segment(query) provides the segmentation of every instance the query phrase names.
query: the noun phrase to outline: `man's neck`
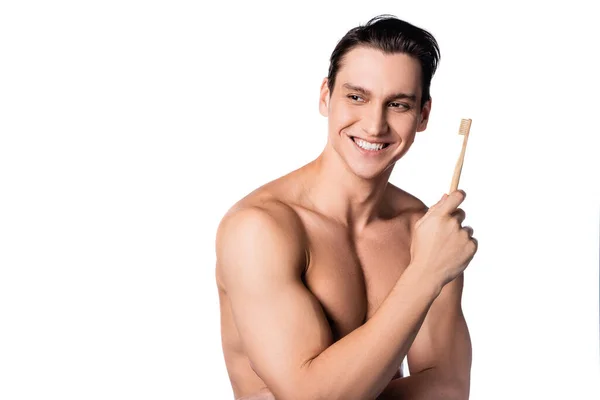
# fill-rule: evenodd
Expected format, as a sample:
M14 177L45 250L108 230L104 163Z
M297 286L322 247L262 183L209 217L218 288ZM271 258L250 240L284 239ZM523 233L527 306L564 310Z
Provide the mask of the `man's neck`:
M384 197L392 169L390 168L374 179L364 179L356 175L348 169L339 155L329 146L313 161L306 166L306 172L304 182L306 197L314 208L319 212L346 225L355 232L360 232L366 226L380 215L382 209Z

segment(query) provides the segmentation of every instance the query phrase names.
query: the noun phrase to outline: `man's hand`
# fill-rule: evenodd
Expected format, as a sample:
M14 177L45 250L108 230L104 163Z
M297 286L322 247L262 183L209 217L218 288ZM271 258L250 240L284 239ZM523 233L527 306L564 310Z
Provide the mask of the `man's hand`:
M464 271L476 252L477 248L477 241L472 237L473 231L471 227L462 227L461 225L465 218L465 212L458 207L465 199L466 193L461 190L457 190L442 198L437 204L433 205L425 215L416 223L410 250L412 262L419 267L427 270L427 275L433 277L442 287L453 280Z

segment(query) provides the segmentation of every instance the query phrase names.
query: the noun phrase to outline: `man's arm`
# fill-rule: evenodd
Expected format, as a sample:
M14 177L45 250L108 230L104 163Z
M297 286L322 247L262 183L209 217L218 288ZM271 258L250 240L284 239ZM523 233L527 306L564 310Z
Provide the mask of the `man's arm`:
M433 303L421 328L408 353L410 376L393 380L377 400L409 399L414 400L435 400L439 399L464 400L469 399L470 383L470 373L472 357L472 350L469 332L461 307L461 300L464 278L464 273L445 286L440 295Z
M261 389L260 391L247 396L242 397L237 399L238 400L276 400L271 391L267 389Z
M420 266L409 265L390 293L369 321L334 343L327 319L319 302L304 285L301 278L305 261L306 238L296 215L284 205L278 205L269 209L251 208L239 211L224 218L217 233L217 263L230 300L233 314L245 350L255 370L278 400L298 399L359 400L376 398L391 380L407 353L431 305L441 290L431 276L424 277Z

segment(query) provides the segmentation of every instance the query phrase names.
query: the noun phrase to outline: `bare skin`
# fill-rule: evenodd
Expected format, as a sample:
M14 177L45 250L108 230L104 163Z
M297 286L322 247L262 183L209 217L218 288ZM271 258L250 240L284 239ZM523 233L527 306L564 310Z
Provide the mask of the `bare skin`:
M471 228L459 226L466 215L458 206L464 198L464 192L455 192L429 209L419 199L387 182L395 163L409 148L417 131L425 130L432 102L420 107L420 68L417 61L403 54L387 55L372 49L357 48L348 53L347 64L341 68L331 97L325 79L321 87L320 112L329 119L329 140L322 154L307 165L257 189L234 205L223 219L217 233L217 256L216 277L219 293L223 352L235 399L375 399L396 398L433 399L448 394L457 398L467 397L471 358L470 338L460 305L464 270L476 252ZM384 150L367 152L360 149L351 137L388 144ZM411 377L402 379L398 366L407 355ZM391 99L388 95L400 92L416 94L415 99ZM370 93L358 93L344 82L370 89Z
M229 213L248 207L290 207L300 219L310 242L310 262L305 267L304 279L307 287L324 308L335 342L346 335L372 316L410 261L409 247L411 227L427 208L414 197L391 185L387 189L389 198L390 216L372 223L368 230L364 230L359 238L353 238L346 226L310 208L310 204L302 204L302 192L293 193L295 183L302 180L300 176L310 172L310 165L261 188L237 204ZM222 331L225 357L236 396L250 395L265 387L264 382L254 372L242 347L229 304L226 290L217 271L222 319Z

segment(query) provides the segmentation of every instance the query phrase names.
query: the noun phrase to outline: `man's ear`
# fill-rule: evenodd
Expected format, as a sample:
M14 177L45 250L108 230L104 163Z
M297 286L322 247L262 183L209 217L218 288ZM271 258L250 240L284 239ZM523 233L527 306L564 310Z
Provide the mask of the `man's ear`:
M320 114L324 116L324 117L328 117L329 106L329 102L330 98L329 97L330 93L328 87L328 79L324 78L323 82L322 82L320 90L319 109Z
M426 129L429 118L429 117L431 110L432 99L430 96L430 98L423 106L420 113L418 126L416 131L419 132L423 131Z

